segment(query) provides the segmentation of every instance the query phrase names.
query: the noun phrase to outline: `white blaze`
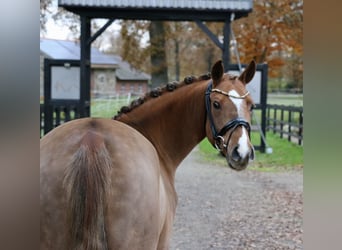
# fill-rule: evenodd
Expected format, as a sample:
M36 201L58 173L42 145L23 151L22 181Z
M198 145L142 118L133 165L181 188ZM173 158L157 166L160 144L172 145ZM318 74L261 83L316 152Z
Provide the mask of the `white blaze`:
M241 158L245 158L249 153L248 138L248 136L245 128L243 126L242 128L242 134L240 138L238 143L239 143L238 151L241 157Z
M229 97L231 101L235 104L237 110L238 116L239 117L243 117L243 113L242 106L243 99L241 99ZM228 92L229 94L230 95L239 97L240 95L236 92L238 91L232 90Z
M242 134L238 142L239 144L238 152L242 158L245 158L249 152L248 137L248 135L246 130L243 126L242 128ZM244 118L242 103L243 103L243 99L241 99L229 97L236 107L238 115L238 117ZM240 96L237 91L233 90L232 90L228 92L230 93L228 94L235 96Z

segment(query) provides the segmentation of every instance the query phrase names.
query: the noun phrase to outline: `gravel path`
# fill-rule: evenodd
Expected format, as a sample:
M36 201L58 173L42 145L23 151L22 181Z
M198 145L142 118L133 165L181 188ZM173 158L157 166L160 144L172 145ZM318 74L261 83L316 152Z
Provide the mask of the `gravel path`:
M265 173L248 170L237 172L227 167L206 164L200 161L197 148L183 161L176 174L176 187L178 195L178 203L171 246L171 250L193 250L216 249L239 250L258 249L262 250L285 249L302 249L303 233L303 199L302 195L303 181L303 171L299 170L277 173Z

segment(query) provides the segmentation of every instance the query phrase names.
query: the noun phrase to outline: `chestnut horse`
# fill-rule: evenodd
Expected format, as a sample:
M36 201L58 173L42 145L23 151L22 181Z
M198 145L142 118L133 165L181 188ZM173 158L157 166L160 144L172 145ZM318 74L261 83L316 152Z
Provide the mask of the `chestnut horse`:
M170 83L162 88L152 91L121 110L114 119L84 118L68 122L56 128L44 136L40 142L40 225L41 249L128 249L168 249L177 200L174 182L176 168L192 149L205 137L225 155L229 166L236 170L245 169L250 159L254 157L254 150L249 138L250 126L250 113L253 103L245 85L254 77L256 66L253 60L240 76L233 76L223 73L222 61L218 61L212 68L211 74L199 77L187 77L180 84Z

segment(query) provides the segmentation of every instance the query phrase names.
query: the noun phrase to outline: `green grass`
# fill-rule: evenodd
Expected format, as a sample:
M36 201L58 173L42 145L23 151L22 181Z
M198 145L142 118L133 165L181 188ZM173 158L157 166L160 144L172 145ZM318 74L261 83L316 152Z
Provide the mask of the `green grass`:
M302 107L303 105L303 94L283 94L269 93L267 96L267 103L270 104L282 105L291 106L295 106Z
M111 118L117 114L117 112L122 106L127 105L127 100L125 99L118 99L120 100L114 99L93 99L91 103L91 117Z
M271 133L267 133L266 137L267 143L273 150L272 154L261 153L257 150L256 153L255 160L250 163L249 169L267 172L272 172L284 170L284 169L301 168L303 167L303 147L297 145L279 137L279 135ZM207 139L204 139L199 146L201 156L204 161L210 162L216 164L223 165L227 165L226 161L210 143ZM260 135L254 131L251 136L252 136L252 142L259 142Z

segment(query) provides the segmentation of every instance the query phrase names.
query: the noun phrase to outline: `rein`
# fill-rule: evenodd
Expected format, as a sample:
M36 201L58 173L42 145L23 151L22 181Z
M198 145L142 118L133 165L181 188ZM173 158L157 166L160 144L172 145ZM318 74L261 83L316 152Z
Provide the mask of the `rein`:
M223 146L223 148L227 148L231 137L233 133L237 127L242 126L246 128L248 132L249 138L250 136L250 124L243 118L237 118L229 121L221 128L219 132L218 132L214 123L214 121L211 110L211 105L210 94L213 92L219 93L233 98L242 99L249 95L249 94L248 90L243 96L238 96L232 95L224 91L217 89L212 89L212 81L210 81L207 87L205 94L205 98L206 110L208 118L210 123L211 131L215 141L214 147L221 152L223 151L221 147L219 146ZM224 142L224 138L222 137L228 132L226 131L231 130L232 128L232 130L228 138L227 143Z

